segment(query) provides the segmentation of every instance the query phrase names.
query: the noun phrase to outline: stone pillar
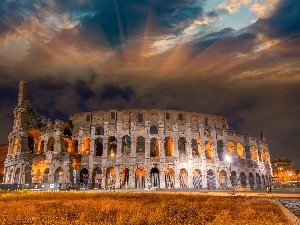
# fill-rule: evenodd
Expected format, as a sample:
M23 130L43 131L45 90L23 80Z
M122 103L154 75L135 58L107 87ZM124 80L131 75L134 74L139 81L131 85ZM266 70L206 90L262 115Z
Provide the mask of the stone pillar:
M159 172L160 187L158 188L166 188L165 181L165 168L161 168Z
M116 159L116 163L118 164L122 162L122 154L121 150L122 146L122 138L118 138L117 141L117 148Z
M193 188L193 172L191 168L189 168L187 169L188 173L188 188Z
M136 156L136 144L137 138L134 136L130 136L131 140L131 149L130 156L131 158L135 158Z
M101 167L102 171L102 176L101 187L105 189L106 187L106 178L107 168L103 166Z
M119 166L117 166L115 167L116 175L115 186L116 188L120 188L120 170Z
M180 188L180 168L176 166L178 165L176 163L175 166L175 188Z
M135 169L134 165L130 165L129 168L129 183L128 188L135 188Z

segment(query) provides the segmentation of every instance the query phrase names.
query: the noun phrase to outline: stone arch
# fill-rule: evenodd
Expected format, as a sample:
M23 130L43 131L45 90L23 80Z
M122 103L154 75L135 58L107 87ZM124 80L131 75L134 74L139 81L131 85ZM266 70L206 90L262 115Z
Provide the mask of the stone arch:
M49 181L50 169L48 168L47 167L44 171L43 179L43 183L49 183Z
M243 172L241 172L240 175L240 186L243 187L247 187L247 178L245 173Z
M121 188L126 188L126 190L129 185L129 169L127 168L122 168L120 172L120 184Z
M261 149L261 156L262 162L269 163L269 156L268 152L264 149Z
M254 189L255 183L254 177L252 172L250 172L249 175L248 180L249 178L249 184L251 189Z
M103 139L101 138L97 138L96 137L94 146L95 148L95 156L102 156L103 154Z
M139 153L145 153L145 138L142 136L138 136L136 139L136 152Z
M227 174L225 170L221 170L219 173L219 180L220 188L222 189L226 189L228 188L227 179Z
M174 188L175 186L175 173L173 169L171 168L167 168L165 172L165 186L170 189L170 188Z
M236 148L237 146L237 153L240 158L244 158L244 148L242 144L241 143L237 143Z
M84 168L80 171L80 185L86 187L88 183L89 173L88 169Z
M54 183L59 184L63 182L63 169L60 167L59 167L55 170L54 177Z
M20 168L17 168L15 172L14 180L14 184L19 184L20 182L19 183L20 179Z
M186 139L182 137L181 136L178 140L178 147L179 155L186 155Z
M145 182L146 182L145 180L146 172L145 170L141 168L137 168L135 172L135 187L138 188L145 188Z
M101 189L99 188L101 188L102 178L102 171L100 167L96 167L95 169L94 167L92 178L92 184L94 187L95 188Z
M44 153L45 143L45 142L43 139L40 144L39 154L40 153Z
M38 184L42 183L43 179L43 174L41 173L41 169L37 169L37 167L34 172L33 170L32 178L32 182L36 184Z
M200 155L201 147L201 143L199 139L200 138L194 137L191 141L192 155Z
M14 138L13 147L13 149L12 154L16 154L18 150L19 140L18 138Z
M237 187L238 185L238 179L237 175L235 171L231 171L231 175L230 178L232 186L233 187Z
M214 154L213 143L211 140L207 140L206 142L205 140L205 153L206 159L212 159L214 158Z
M244 149L245 149L245 155L246 159L251 159L251 153L250 146L248 145L246 145Z
M257 157L258 153L256 146L252 146L251 149L251 156L252 160L253 160L257 161Z
M264 174L262 174L261 179L261 188L264 188L265 186L265 178Z
M107 146L107 156L116 157L117 151L117 140L114 136L110 136L108 139Z
M261 184L261 178L259 174L260 173L256 173L256 178L255 176L257 188L261 188L262 187Z
M74 152L74 149L72 144L73 144L71 139L68 137L64 137L64 141L63 144L64 142L64 147L63 149L67 152Z
M72 136L72 132L70 128L66 127L64 130L64 132L63 132L65 136L67 136L71 137Z
M166 137L165 136L164 142L165 156L174 156L174 142L172 137L170 136Z
M33 153L34 151L34 136L30 135L28 135L28 149L30 153Z
M102 126L96 126L95 129L95 135L104 135L104 127Z
M150 134L158 134L158 130L157 126L153 125L150 127Z
M41 133L37 130L33 129L28 132L28 148L29 152L33 153L37 153L38 151L38 142L40 134Z
M224 145L222 140L218 140L217 143L217 151L218 157L220 161L224 161L224 156L223 145Z
M180 183L180 188L188 188L188 173L186 169L185 168L181 168L183 169L180 169L179 177Z
M153 136L150 140L150 157L156 157L160 156L160 146L158 138L154 137Z
M207 171L207 188L212 189L216 189L216 182L214 174L214 171L210 169Z
M114 167L109 167L108 169L107 167L106 176L106 185L107 187L111 187L115 185L116 181L116 171Z
M234 142L230 141L227 143L228 153L230 155L234 154Z
M199 169L195 169L193 172L193 187L196 188L202 188L202 178L201 171Z
M150 177L151 187L161 188L160 187L159 171L159 169L155 167L151 169L150 173Z
M121 152L124 153L130 153L131 149L131 140L130 136L126 135L122 137L122 147Z
M82 142L82 154L89 154L90 152L90 139L89 137L85 137Z

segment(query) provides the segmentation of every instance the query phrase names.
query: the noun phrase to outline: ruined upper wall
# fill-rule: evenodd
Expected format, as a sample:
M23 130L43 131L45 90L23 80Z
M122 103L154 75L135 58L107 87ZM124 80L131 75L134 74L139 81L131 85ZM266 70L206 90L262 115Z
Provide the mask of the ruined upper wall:
M75 114L70 116L70 120L71 120L75 130L79 129L79 127L83 127L84 129L88 129L92 124L96 124L103 125L108 122L111 128L115 127L117 122L122 122L122 128L125 130L129 130L131 123L134 123L138 126L143 126L146 121L150 122L150 125L156 125L158 128L160 123L163 123L166 130L172 130L172 124L177 123L179 131L181 126L185 131L186 127L186 124L189 123L193 133L193 130L198 131L199 125L214 127L218 129L229 129L226 118L221 116L212 115L199 113L182 111L172 110L144 109L116 109L114 110L105 110L90 112L86 112Z

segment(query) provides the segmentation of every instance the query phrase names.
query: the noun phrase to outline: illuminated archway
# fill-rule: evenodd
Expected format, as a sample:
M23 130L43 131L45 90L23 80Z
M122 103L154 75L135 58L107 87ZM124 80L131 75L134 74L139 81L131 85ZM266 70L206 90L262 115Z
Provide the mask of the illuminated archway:
M82 145L82 154L89 154L90 152L90 139L89 137L85 137L83 140Z
M158 168L152 168L150 172L150 177L151 187L157 188L161 188L160 187L159 171Z
M175 186L175 173L173 169L171 168L167 168L165 174L165 186L170 189L170 188L174 188Z
M127 168L122 168L120 172L120 182L121 188L127 188L129 184L129 169Z
M241 187L246 187L247 185L247 180L246 182L247 179L246 174L243 172L241 172L240 175L240 183Z
M234 143L230 141L227 143L228 153L230 155L232 155L234 152Z
M167 156L174 156L174 145L173 138L169 136L170 137L166 137L164 140L164 144L165 154Z
M202 178L201 171L199 169L195 169L193 172L193 184L194 188L202 188Z
M114 157L116 157L117 151L117 140L114 136L110 136L108 139L107 146L107 156Z
M135 187L138 188L145 188L145 180L146 172L145 170L141 168L137 168L135 172Z
M114 168L115 167L109 167L111 168L107 168L106 177L106 186L109 187L114 186L116 182L116 172Z
M213 143L211 140L207 140L205 143L205 153L206 159L212 159L214 158L214 154Z
M227 175L226 171L222 170L219 172L219 180L220 188L222 189L226 189L228 188L227 179Z
M179 178L180 182L180 188L188 188L188 173L186 169L184 168L183 168L181 169L180 170Z
M54 177L54 183L59 184L63 182L63 169L60 167L59 167L55 170Z
M237 143L237 153L240 158L244 158L244 148L242 144L241 143Z

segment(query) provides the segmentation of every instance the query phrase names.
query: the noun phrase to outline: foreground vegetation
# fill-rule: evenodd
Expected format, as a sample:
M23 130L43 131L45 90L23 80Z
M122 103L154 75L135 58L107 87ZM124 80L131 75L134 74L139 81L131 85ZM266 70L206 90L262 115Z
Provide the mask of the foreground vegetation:
M147 193L143 194L131 193L62 192L40 192L18 191L16 192L0 192L0 224L51 224L55 225L60 224L137 224L145 225L150 224L193 224L226 225L239 224L248 225L289 224L281 212L277 205L273 203L271 199L262 197L251 197L233 196L223 197L199 195L175 195Z

